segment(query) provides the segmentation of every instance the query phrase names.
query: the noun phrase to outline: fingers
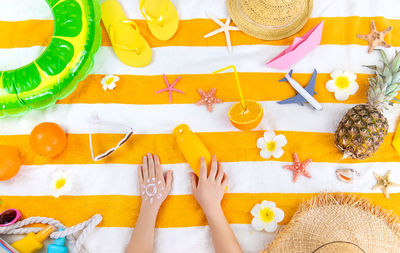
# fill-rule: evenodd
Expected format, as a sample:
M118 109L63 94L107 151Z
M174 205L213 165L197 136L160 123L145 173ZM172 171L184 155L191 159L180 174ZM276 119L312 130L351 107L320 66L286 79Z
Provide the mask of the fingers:
M225 173L224 172L223 182L222 180L222 185L224 188L225 190L226 188L227 187L229 183L229 179L227 174Z
M207 179L207 167L206 162L204 157L201 157L200 162L201 163L200 168L200 179Z
M147 180L149 176L148 173L148 169L147 156L144 156L143 159L143 164L142 168L143 176L143 180Z
M167 172L165 178L165 190L167 193L168 194L170 193L172 186L173 176L173 172L174 171L170 170L168 171Z
M214 180L215 180L217 172L218 166L217 160L215 155L213 155L212 158L211 167L210 172L208 178Z
M148 170L149 178L155 178L155 170L154 159L152 154L148 153L147 156Z
M190 174L191 180L192 192L194 193L197 188L198 183L198 179L196 175L194 174L196 173L191 172Z
M154 160L155 172L155 176L158 180L159 179L163 178L163 171L161 166L159 157L156 155L154 155Z
M143 184L144 180L143 175L143 171L141 170L143 170L142 166L138 166L137 171L138 182L139 184Z
M223 179L224 175L225 174L223 169L221 165L222 164L218 162L218 173L216 177L216 181L219 183L221 183Z

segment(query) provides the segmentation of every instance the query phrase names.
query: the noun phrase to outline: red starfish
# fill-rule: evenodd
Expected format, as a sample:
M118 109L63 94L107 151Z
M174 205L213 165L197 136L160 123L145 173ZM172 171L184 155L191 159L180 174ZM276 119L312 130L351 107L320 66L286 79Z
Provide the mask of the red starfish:
M219 99L215 97L216 88L212 88L209 92L205 93L202 89L198 89L198 91L202 98L200 98L202 99L195 104L197 105L206 105L208 110L208 111L212 112L214 103L222 103L222 100Z
M181 78L181 76L180 76L170 85L167 78L165 74L163 74L164 80L167 86L167 88L160 90L156 91L156 94L163 92L164 92L168 91L169 95L169 103L172 103L172 91L174 91L178 92L182 94L184 94L184 92L180 90L174 88L174 87L176 84Z
M306 171L306 167L312 162L312 159L309 159L303 162L300 162L298 157L297 153L294 153L293 156L294 164L292 165L288 165L284 166L284 168L293 171L293 182L296 182L298 178L299 175L303 175L309 178L311 178L310 172Z

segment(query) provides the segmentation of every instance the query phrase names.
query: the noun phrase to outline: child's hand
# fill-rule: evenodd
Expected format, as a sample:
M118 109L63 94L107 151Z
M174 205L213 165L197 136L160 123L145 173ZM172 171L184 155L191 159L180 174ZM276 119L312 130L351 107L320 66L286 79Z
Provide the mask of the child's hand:
M198 178L193 172L191 178L191 182L193 194L197 201L200 205L205 213L207 215L211 213L216 210L219 210L221 206L220 204L223 197L228 184L228 179L227 175L223 170L219 162L217 162L216 157L212 156L212 162L210 172L207 178L207 168L206 163L204 158L201 158L200 178Z
M167 171L165 177L162 170L159 158L156 154L154 156L150 153L143 157L143 165L138 167L138 179L140 190L139 188L142 199L142 204L141 208L158 211L161 205L171 190L173 176L171 175L173 174L171 170Z

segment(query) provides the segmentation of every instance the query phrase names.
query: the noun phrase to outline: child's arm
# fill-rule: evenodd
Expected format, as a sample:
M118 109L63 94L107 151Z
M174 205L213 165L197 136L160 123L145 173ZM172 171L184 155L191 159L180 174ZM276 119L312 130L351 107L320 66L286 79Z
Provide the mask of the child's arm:
M146 154L148 155L143 158L143 165L138 167L138 181L142 202L138 219L126 252L129 253L153 253L154 236L155 224L159 209L167 196L170 192L172 183L172 171L167 171L165 178L157 155Z
M200 177L198 178L193 172L192 174L191 183L194 196L202 208L207 218L212 234L215 253L240 253L242 252L235 236L223 213L221 206L221 202L228 184L228 179L221 166L217 161L215 156L213 156L209 175L207 177L207 166L204 158L201 159Z

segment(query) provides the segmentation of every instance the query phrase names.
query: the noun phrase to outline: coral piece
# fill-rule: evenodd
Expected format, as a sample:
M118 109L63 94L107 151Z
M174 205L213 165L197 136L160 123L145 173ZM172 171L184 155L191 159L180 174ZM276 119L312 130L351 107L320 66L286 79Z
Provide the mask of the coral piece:
M382 31L378 31L377 32L375 24L373 19L370 24L370 33L365 35L359 34L357 34L357 38L359 38L368 41L369 46L368 53L371 53L374 49L374 48L378 46L382 46L388 48L392 46L387 43L384 40L385 35L391 31L392 30L392 26L389 27Z
M293 155L293 161L294 159L293 165L287 165L283 167L292 171L293 171L293 182L296 182L299 176L299 175L303 175L309 178L311 178L311 174L307 171L306 172L306 168L312 161L312 159L308 159L302 162L301 163L296 152Z
M239 29L238 27L234 26L229 26L229 25L231 22L231 18L229 17L227 18L225 23L221 22L220 20L213 16L207 13L206 14L207 16L217 24L221 27L205 35L204 34L204 38L207 38L217 34L223 32L225 33L226 41L229 52L232 52L232 49L230 35L229 31L231 30L234 31L238 31Z
M169 94L169 102L171 105L172 101L172 92L174 91L179 93L184 94L184 92L180 90L174 88L174 87L176 84L181 78L181 76L179 76L171 85L169 82L165 74L163 74L164 80L166 84L167 88L156 91L156 94L163 92L168 92Z
M386 198L390 198L389 197L388 189L392 187L400 187L400 184L393 182L389 179L391 172L391 170L388 170L384 176L381 176L374 172L374 175L377 181L377 183L373 186L372 190L374 190L378 188L382 190Z
M213 104L218 103L222 103L222 100L219 99L215 97L216 88L212 88L211 90L206 93L202 89L198 89L198 91L202 98L200 98L202 99L195 104L198 105L206 105L208 110L208 111L212 112L213 108Z

